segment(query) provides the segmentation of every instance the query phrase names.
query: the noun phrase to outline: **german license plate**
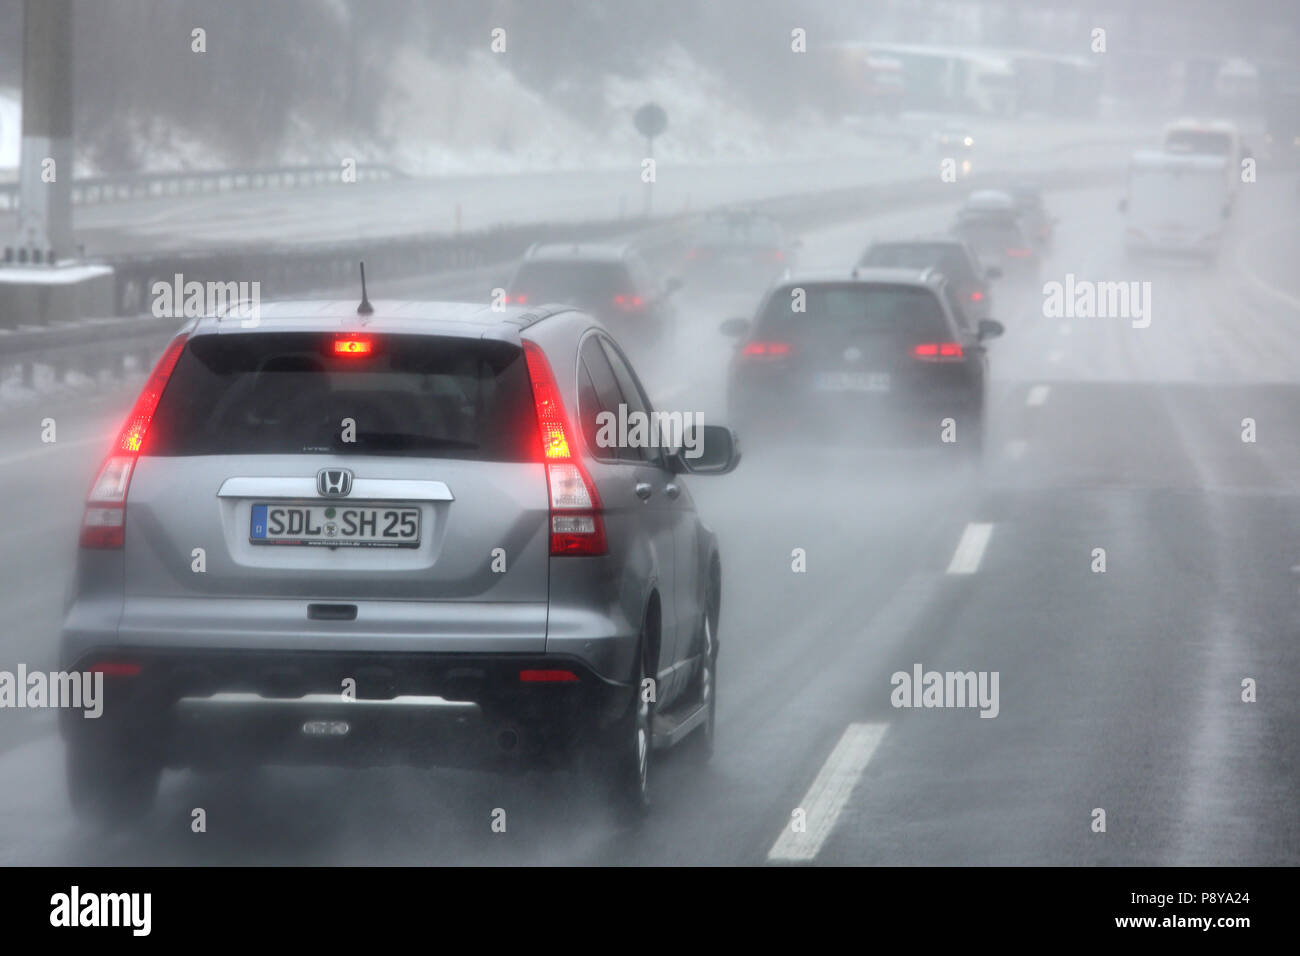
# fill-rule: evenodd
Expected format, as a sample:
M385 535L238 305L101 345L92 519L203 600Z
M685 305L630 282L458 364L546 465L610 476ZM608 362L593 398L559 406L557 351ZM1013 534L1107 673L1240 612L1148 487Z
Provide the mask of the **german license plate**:
M251 515L250 542L257 545L414 548L420 543L420 510L416 507L387 505L296 503L254 503Z
M814 388L819 391L845 392L873 392L882 393L890 391L890 377L888 373L872 372L822 372L817 375L814 381Z

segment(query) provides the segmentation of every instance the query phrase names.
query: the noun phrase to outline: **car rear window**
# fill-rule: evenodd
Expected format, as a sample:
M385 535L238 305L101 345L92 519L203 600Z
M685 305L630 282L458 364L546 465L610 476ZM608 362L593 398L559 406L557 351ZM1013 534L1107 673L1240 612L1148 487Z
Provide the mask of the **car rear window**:
M962 249L949 243L899 243L874 246L864 255L860 265L874 267L894 267L914 269L936 268L951 279L965 281L974 277L966 255Z
M637 293L629 271L621 261L533 261L522 264L511 286L511 295L525 295L528 303L556 302L586 307L593 306L608 306L617 296Z
M965 220L958 224L954 231L969 243L977 248L984 249L994 247L1003 247L1020 246L1024 244L1024 238L1018 224L990 218L975 219Z
M522 349L509 343L445 337L402 335L370 335L373 351L367 355L335 355L333 333L243 333L199 336L188 343L161 397L143 452L155 456L337 453L508 461L530 461L537 446L535 410ZM350 442L345 434L346 418L355 423Z
M912 286L846 284L800 287L786 286L771 296L757 324L763 335L799 337L827 332L873 333L892 334L904 338L918 337L927 338L947 335L949 326L938 298L931 290ZM796 300L791 292L803 287L806 309L802 312L795 309Z
M1188 130L1173 130L1167 134L1165 142L1166 149L1170 151L1225 156L1231 155L1232 139L1228 134L1216 131Z
M783 231L775 221L762 219L746 218L717 218L707 220L700 226L696 240L698 244L712 246L732 246L778 248L783 245Z

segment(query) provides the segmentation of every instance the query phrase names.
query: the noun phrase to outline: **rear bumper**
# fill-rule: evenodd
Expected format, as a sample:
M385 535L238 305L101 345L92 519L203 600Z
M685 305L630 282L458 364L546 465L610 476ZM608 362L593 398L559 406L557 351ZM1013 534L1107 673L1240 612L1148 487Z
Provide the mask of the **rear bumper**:
M133 757L163 767L200 767L273 763L332 765L412 764L495 768L561 760L583 748L626 711L633 687L601 678L575 657L552 655L407 654L250 651L190 651L116 648L86 653L72 669L84 671L105 660L139 667L137 674L105 677L103 716L86 720L79 711L61 711L61 731L71 744L127 748ZM521 680L521 671L569 672L574 679L561 682Z

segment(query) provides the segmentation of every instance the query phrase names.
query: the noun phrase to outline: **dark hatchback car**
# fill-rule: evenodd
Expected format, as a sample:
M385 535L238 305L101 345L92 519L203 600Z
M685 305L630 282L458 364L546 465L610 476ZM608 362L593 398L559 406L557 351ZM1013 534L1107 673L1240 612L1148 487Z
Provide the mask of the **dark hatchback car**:
M901 439L909 445L951 444L964 454L977 457L981 449L987 359L983 342L1002 333L1001 323L986 318L972 324L955 307L943 276L933 270L860 269L854 276L812 276L787 280L769 292L752 322L737 318L724 323L723 332L742 338L731 363L728 394L730 414L739 416L748 433L765 440L806 437L850 444L873 443L873 439Z
M949 291L960 303L965 314L974 319L989 317L992 311L992 293L991 282L1002 275L998 266L984 266L974 252L963 240L948 235L910 239L875 241L863 252L858 263L858 268L899 268L920 270L933 269L943 274L948 281Z
M591 243L590 244L538 244L530 248L517 268L506 289L507 305L534 306L550 303L563 303L585 311L602 321L626 344L638 346L670 343L675 330L678 314L672 296L682 284L679 279L671 278L662 283L657 281L651 268L637 251L624 245Z
M745 211L724 211L703 217L687 236L682 273L693 285L718 285L730 283L765 284L793 267L798 241L789 238L780 224L772 218Z

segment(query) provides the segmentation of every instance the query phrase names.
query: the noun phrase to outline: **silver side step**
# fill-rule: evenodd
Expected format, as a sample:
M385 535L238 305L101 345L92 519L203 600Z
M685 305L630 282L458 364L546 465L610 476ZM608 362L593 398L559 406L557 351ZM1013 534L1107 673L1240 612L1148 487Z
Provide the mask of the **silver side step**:
M682 718L672 713L655 714L652 727L652 747L656 750L665 749L675 746L693 730L704 724L707 719L707 706L701 703Z

